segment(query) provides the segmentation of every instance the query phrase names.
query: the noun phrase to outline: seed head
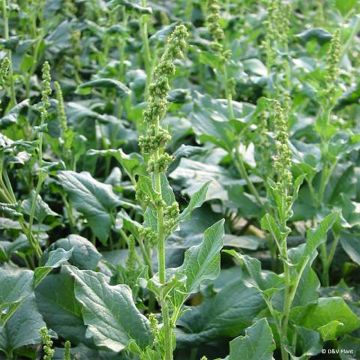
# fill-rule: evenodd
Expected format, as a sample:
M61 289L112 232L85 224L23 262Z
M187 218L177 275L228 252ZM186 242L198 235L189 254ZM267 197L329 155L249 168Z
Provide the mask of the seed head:
M285 107L288 107L289 100L285 98L285 106L282 106L279 101L273 100L273 110L274 124L275 138L276 154L274 160L274 166L277 178L277 185L278 189L282 194L283 196L287 197L290 193L292 186L292 181L291 164L292 166L291 152L289 146L288 123L288 113Z
M64 354L64 360L71 360L71 343L70 341L66 341L65 343Z
M48 62L47 61L43 64L42 71L42 93L41 91L42 97L42 105L44 109L48 109L50 107L50 103L49 98L50 97L52 92L51 87L51 83L50 66Z
M1 62L0 67L0 86L5 87L8 79L10 66L10 61L8 57L4 57Z
M332 84L336 82L339 72L339 65L341 53L341 43L340 30L337 30L334 34L330 43L330 45L327 56L327 84Z
M207 25L210 33L215 43L221 43L225 36L224 32L220 24L221 16L220 10L220 6L217 1L218 0L208 0L207 5L207 13L208 11L207 20Z
M43 347L44 357L43 355L43 360L52 360L55 352L53 348L53 343L46 327L44 327L40 329L40 334Z
M60 126L63 133L63 135L66 131L68 127L67 126L67 119L64 106L63 94L59 82L55 81L54 85L55 89L56 96L57 102L57 111L59 119Z

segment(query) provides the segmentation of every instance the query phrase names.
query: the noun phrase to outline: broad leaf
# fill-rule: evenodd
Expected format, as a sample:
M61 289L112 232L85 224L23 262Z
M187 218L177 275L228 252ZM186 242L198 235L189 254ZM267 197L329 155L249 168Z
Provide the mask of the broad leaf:
M190 345L205 343L212 340L217 340L221 337L234 337L240 335L242 330L251 325L253 320L266 306L261 293L253 287L248 287L240 276L233 280L228 281L222 289L216 294L204 300L199 306L190 307L188 311L180 318L178 324L182 330L178 332L177 336L179 343L186 345Z
M130 89L125 86L124 84L117 80L104 78L105 79L98 79L86 82L78 86L76 93L83 95L87 95L91 93L92 89L114 89L119 97L125 97L129 95L130 93Z
M190 201L188 205L182 212L180 216L180 221L184 221L188 219L193 211L195 209L199 207L205 202L207 193L209 186L209 182L207 182L197 191L191 196Z
M214 280L218 275L220 271L220 252L223 245L224 227L224 220L221 220L209 228L205 231L203 240L201 244L193 247L186 251L184 262L181 269L186 276L186 284L187 292L190 293L195 292L204 280Z
M7 322L3 327L0 327L0 350L1 350L10 355L15 350L27 345L32 345L40 343L40 329L46 325L37 309L34 296L32 295L22 302L17 311Z
M20 305L22 301L32 293L33 272L29 270L11 269L0 269L0 326L5 324L11 317L15 312Z
M110 214L115 208L119 204L119 200L113 191L111 186L95 180L88 172L78 173L71 171L59 171L58 177L64 189L69 195L71 203L78 211L84 215L95 235L104 243L107 241L108 236L112 223L112 218Z
M64 238L58 240L52 244L50 246L44 254L44 259L48 258L49 254L56 249L62 249L67 251L71 251L71 256L69 259L69 263L81 269L91 270L95 270L101 257L101 255L96 248L91 242L79 235L72 234Z
M237 360L242 358L248 360L271 360L273 352L276 348L271 329L266 319L264 318L259 320L253 325L245 330L245 336L241 336L235 339L230 342L230 351L229 360Z
M125 285L120 285L112 286L108 284L103 274L94 272L89 270L80 270L70 266L65 269L75 278L75 297L83 306L83 316L85 324L88 326L87 334L93 338L97 346L101 346L117 352L123 350L133 339L140 347L144 348L150 344L152 336L150 330L150 324L146 317L139 312L134 303L132 296L131 289Z
M292 310L291 318L298 324L307 328L319 331L321 329L325 330L334 325L333 321L341 322L344 326L338 326L335 333L336 337L349 333L359 328L360 328L360 319L349 307L341 297L333 297L331 298L319 298L317 304L311 304L305 307L299 307ZM324 326L328 326L325 329Z
M71 341L72 343L89 342L85 335L86 331L86 327L83 322L81 308L81 304L76 300L74 292L74 279L67 274L59 273L61 274L50 274L45 279L35 290L37 305L49 328L55 331L60 336Z

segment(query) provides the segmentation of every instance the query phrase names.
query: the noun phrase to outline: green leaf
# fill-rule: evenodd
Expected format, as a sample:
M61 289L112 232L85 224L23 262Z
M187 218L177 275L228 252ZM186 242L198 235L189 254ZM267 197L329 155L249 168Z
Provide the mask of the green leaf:
M91 93L92 89L98 89L96 88L105 89L114 89L119 97L122 98L128 96L130 93L130 89L118 80L104 78L102 79L98 79L86 82L78 86L76 93L79 94L83 95L87 95Z
M307 42L311 40L316 40L319 44L323 44L330 41L332 38L332 34L325 30L321 28L310 28L296 35L301 41L306 42Z
M33 272L29 270L11 269L0 269L0 326L5 325L18 308L23 300L31 294L32 290Z
M112 224L112 220L111 213L119 203L119 200L113 191L111 186L100 182L96 180L87 172L77 173L73 171L59 171L58 177L62 186L69 195L70 201L76 210L83 214L95 235L104 243L106 243Z
M219 337L235 337L240 335L241 331L252 324L253 320L266 306L260 291L253 287L248 285L241 277L240 271L239 276L233 277L226 282L219 292L207 298L198 306L189 307L188 309L180 319L178 325L183 329L178 331L177 336L178 342L185 346L206 343L213 340L219 340Z
M271 329L266 319L264 318L255 322L255 324L245 330L245 336L240 336L230 342L230 351L229 360L237 360L241 359L252 360L271 360L273 352L276 348Z
M16 313L8 321L3 327L0 327L0 350L1 350L10 355L15 350L27 345L32 345L40 343L40 334L39 336L40 329L46 325L37 309L34 296L32 295L25 300L19 307Z
M87 334L93 338L97 346L105 347L116 352L122 351L133 339L142 349L151 343L152 337L149 322L146 317L139 312L134 303L131 290L127 285L120 285L112 286L108 284L103 274L94 272L89 270L79 270L71 266L65 268L75 280L75 297L83 306L83 316L84 322L88 327Z
M41 223L44 221L47 216L51 216L56 217L60 215L58 214L51 209L47 203L43 201L40 195L38 195L36 200L35 203L35 210L34 217ZM31 213L32 203L33 205L35 194L35 190L33 190L30 194L29 198L23 201L22 204L22 209L25 214L30 215Z
M264 230L268 231L278 243L279 243L282 236L277 224L274 218L271 214L266 214L261 220L261 228Z
M152 14L152 9L149 7L147 7L141 6L135 3L125 0L113 0L109 2L108 6L111 8L121 5L125 7L125 9L141 14Z
M69 259L69 263L81 269L91 270L95 270L102 256L101 255L93 244L82 236L72 234L64 238L58 240L52 244L50 246L45 252L43 256L46 262L50 253L57 249L62 249L66 251L71 251L71 256Z
M332 320L334 321L331 321L325 325L322 326L317 329L321 335L321 336L324 341L335 340L336 340L338 332L340 327L344 326L344 324L337 320Z
M331 298L319 298L317 304L311 304L305 307L299 307L292 310L291 318L298 324L307 328L319 331L320 328L325 326L334 321L342 322L343 326L337 328L336 337L349 333L359 328L360 328L360 318L354 313L341 297L333 297Z
M306 246L304 255L307 257L311 257L319 246L326 241L327 232L329 231L334 224L339 218L339 213L331 213L324 218L319 224L315 230L308 230L306 238Z
M323 343L321 339L320 334L316 331L308 329L295 325L295 329L297 334L298 341L297 342L297 347L301 349L301 354L302 354L300 358L293 358L299 360L306 360L309 356L313 356L319 354L323 347ZM293 349L294 356L296 352L296 349Z
M214 280L218 275L220 271L220 252L223 245L224 227L224 220L220 220L205 231L203 240L201 244L190 248L185 253L185 257L184 262L180 269L187 276L186 283L187 292L190 293L197 291L201 283L206 280Z
M37 287L52 270L59 267L70 259L72 255L72 248L68 251L60 248L49 252L46 263L42 266L35 269L34 274L34 287Z
M343 232L345 233L341 233L340 240L341 245L347 254L351 259L353 261L357 264L360 265L360 249L359 234L357 233L347 233Z
M180 215L180 221L184 221L190 218L191 214L192 213L194 209L198 208L206 201L206 197L210 182L206 182L208 183L203 184L200 189L193 194L190 199L188 206L184 209Z
M1 118L0 119L0 129L4 129L13 124L16 124L18 120L20 114L23 109L28 107L30 103L30 99L27 99L18 104L11 109L6 115Z
M340 11L343 16L345 16L354 8L357 3L357 0L335 0L335 4L336 8Z
M37 305L49 328L53 330L60 336L71 341L73 343L86 343L90 341L86 338L86 327L83 322L81 309L83 308L80 303L76 300L74 292L74 279L67 274L61 273L59 274L50 274L35 290Z

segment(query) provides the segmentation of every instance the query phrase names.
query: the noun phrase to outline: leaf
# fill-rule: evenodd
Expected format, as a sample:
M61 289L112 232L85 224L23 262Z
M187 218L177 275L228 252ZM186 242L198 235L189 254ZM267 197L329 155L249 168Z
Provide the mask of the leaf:
M121 5L125 7L125 9L136 12L140 14L152 14L152 9L149 7L147 7L141 6L135 3L125 0L113 0L108 3L109 8L112 8L116 6Z
M233 278L226 282L219 292L206 299L198 306L189 307L188 309L180 319L178 323L180 329L177 334L177 340L184 346L206 343L213 340L219 340L219 337L234 337L239 335L242 330L251 325L253 320L266 306L261 293L253 287L247 286L239 273L238 277Z
M315 40L321 45L328 42L332 39L332 34L325 30L321 28L311 28L300 33L295 36L305 43L311 40Z
M184 272L186 276L186 284L187 292L190 293L195 292L203 281L208 280L214 280L219 275L220 269L220 252L223 245L224 227L224 220L220 220L205 231L203 240L201 244L190 248L185 253L185 259L180 271Z
M0 129L4 129L13 124L16 124L20 114L23 109L28 107L30 103L30 99L27 99L18 104L11 109L6 115L1 118L0 119Z
M339 0L335 0L335 5L342 15L345 16L354 8L357 3L357 0L345 0L347 1Z
M308 329L295 325L296 332L298 337L297 345L301 350L301 357L295 357L294 355L294 360L296 359L301 360L305 360L312 356L319 354L323 347L323 343L321 339L320 334L316 331ZM293 353L296 353L296 349L294 349Z
M357 233L348 233L342 232L340 238L340 242L342 247L350 258L353 261L357 264L360 265L360 249L359 234Z
M184 209L180 215L180 221L184 221L190 218L191 214L192 213L194 209L198 208L206 201L206 197L210 182L206 182L208 183L203 184L200 189L193 194L190 199L188 206Z
M32 293L32 288L33 272L29 270L11 269L4 269L0 268L0 290L1 288L0 297L0 326L5 324L9 319L15 312L23 300L27 297Z
M44 259L47 259L49 255L56 249L62 249L66 251L71 251L71 256L69 259L70 264L74 265L80 269L95 270L102 256L101 255L93 244L82 236L72 234L64 238L58 240L52 244L49 247L44 254Z
M105 347L116 352L122 351L133 339L142 349L149 345L152 339L149 322L146 317L139 312L134 303L131 290L127 285L120 285L112 286L107 283L103 274L94 272L89 270L79 270L71 266L65 268L71 276L75 279L75 297L83 306L83 314L84 322L88 327L87 334L93 338L97 346Z
M320 222L315 230L308 230L306 238L306 244L304 256L309 257L313 256L315 251L322 243L326 241L326 237L327 233L338 219L340 214L336 213L332 213L328 215Z
M230 342L230 351L229 360L237 360L241 358L248 360L271 360L273 352L276 348L271 329L266 319L263 318L255 322L255 324L245 330L245 336L240 336Z
M58 177L62 186L69 195L70 201L76 210L82 213L87 220L94 234L104 243L106 243L112 223L111 213L119 204L119 200L113 191L111 186L107 184L104 184L96 180L87 172L77 173L73 171L59 171Z
M271 234L275 241L279 243L282 236L280 231L274 218L271 214L266 214L261 220L261 227L262 229L267 231Z
M46 325L37 309L34 296L32 295L25 300L14 315L8 321L4 327L0 327L0 350L2 350L9 355L13 353L13 351L27 345L32 345L40 343L40 329Z
M72 254L72 248L68 251L60 248L49 252L46 263L42 266L35 269L34 274L34 287L37 287L52 270L59 267L70 259Z
M360 328L360 318L354 313L352 311L342 298L338 297L333 297L331 298L319 298L317 304L311 304L305 307L299 307L292 310L291 318L298 324L307 328L319 331L319 328L325 326L334 321L342 322L343 326L337 328L336 333L336 337L344 335Z
M86 95L90 94L92 89L96 88L105 89L115 89L115 90L117 94L120 98L124 98L130 94L130 89L124 85L124 84L117 80L112 79L102 78L103 79L98 79L86 82L78 86L76 92L77 94Z
M337 320L332 320L334 321L331 321L325 325L322 326L317 329L320 333L323 340L326 341L332 340L336 340L338 331L340 330L338 329L344 325L344 324Z
M34 216L41 224L47 216L51 216L56 217L60 215L58 214L51 209L47 203L43 201L40 195L38 195L36 200L35 203L35 211ZM22 209L25 214L29 215L31 214L31 210L35 195L35 190L33 190L30 194L29 198L23 201L22 204Z
M70 275L63 273L58 274L51 274L36 288L35 292L37 305L49 328L55 331L60 336L71 341L72 343L89 342L85 335L86 331L86 327L83 322L81 308L82 310L81 304L76 300L74 292L74 280Z

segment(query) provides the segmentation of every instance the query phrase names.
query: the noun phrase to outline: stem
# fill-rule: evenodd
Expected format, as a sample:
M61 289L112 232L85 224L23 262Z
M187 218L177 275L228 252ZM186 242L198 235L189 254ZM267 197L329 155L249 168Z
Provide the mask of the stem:
M35 215L36 205L38 195L39 196L41 189L43 183L45 179L45 175L41 174L39 174L39 176L37 184L35 191L34 197L32 201L30 214L28 231L30 232L28 233L32 233L32 228Z
M162 205L156 207L157 215L157 221L158 243L158 264L159 280L161 285L165 285L166 281L166 257L165 244L166 236L164 224L164 210ZM165 335L164 342L165 352L165 356L164 360L173 360L172 329L171 321L168 307L164 293L161 290L160 301L161 309L164 326L164 331ZM155 170L154 177L154 187L155 191L160 197L162 200L161 173ZM159 133L160 123L158 118L155 127L155 132L156 136ZM160 156L160 152L158 149L155 154L155 161L159 161L158 160Z
M229 81L227 69L226 65L227 65L225 61L224 64L222 66L222 70L224 78L225 84L225 93L227 101L229 115L230 119L231 119L235 118L232 100L232 92L229 86Z
M15 106L17 103L15 89L12 60L12 54L11 49L7 49L7 53L9 60L9 68L10 90L10 105ZM3 17L4 25L4 36L6 41L10 40L9 39L9 26L8 17L7 4L7 0L2 0Z
M190 22L191 22L192 18L193 6L193 1L191 0L186 0L185 15L185 19Z
M152 70L151 61L151 55L148 36L148 15L143 15L141 18L140 26L141 30L141 34L143 46L143 56L145 67L146 74L147 76L146 83L145 98L148 91L148 87L150 83L151 79ZM142 6L146 7L147 6L147 2L146 0L142 0Z
M235 156L233 156L234 162L235 162L235 166L237 169L242 178L245 180L250 192L255 198L259 206L260 206L264 205L257 190L250 179L247 173L244 162L242 156L239 151L238 146L236 146L235 152Z

